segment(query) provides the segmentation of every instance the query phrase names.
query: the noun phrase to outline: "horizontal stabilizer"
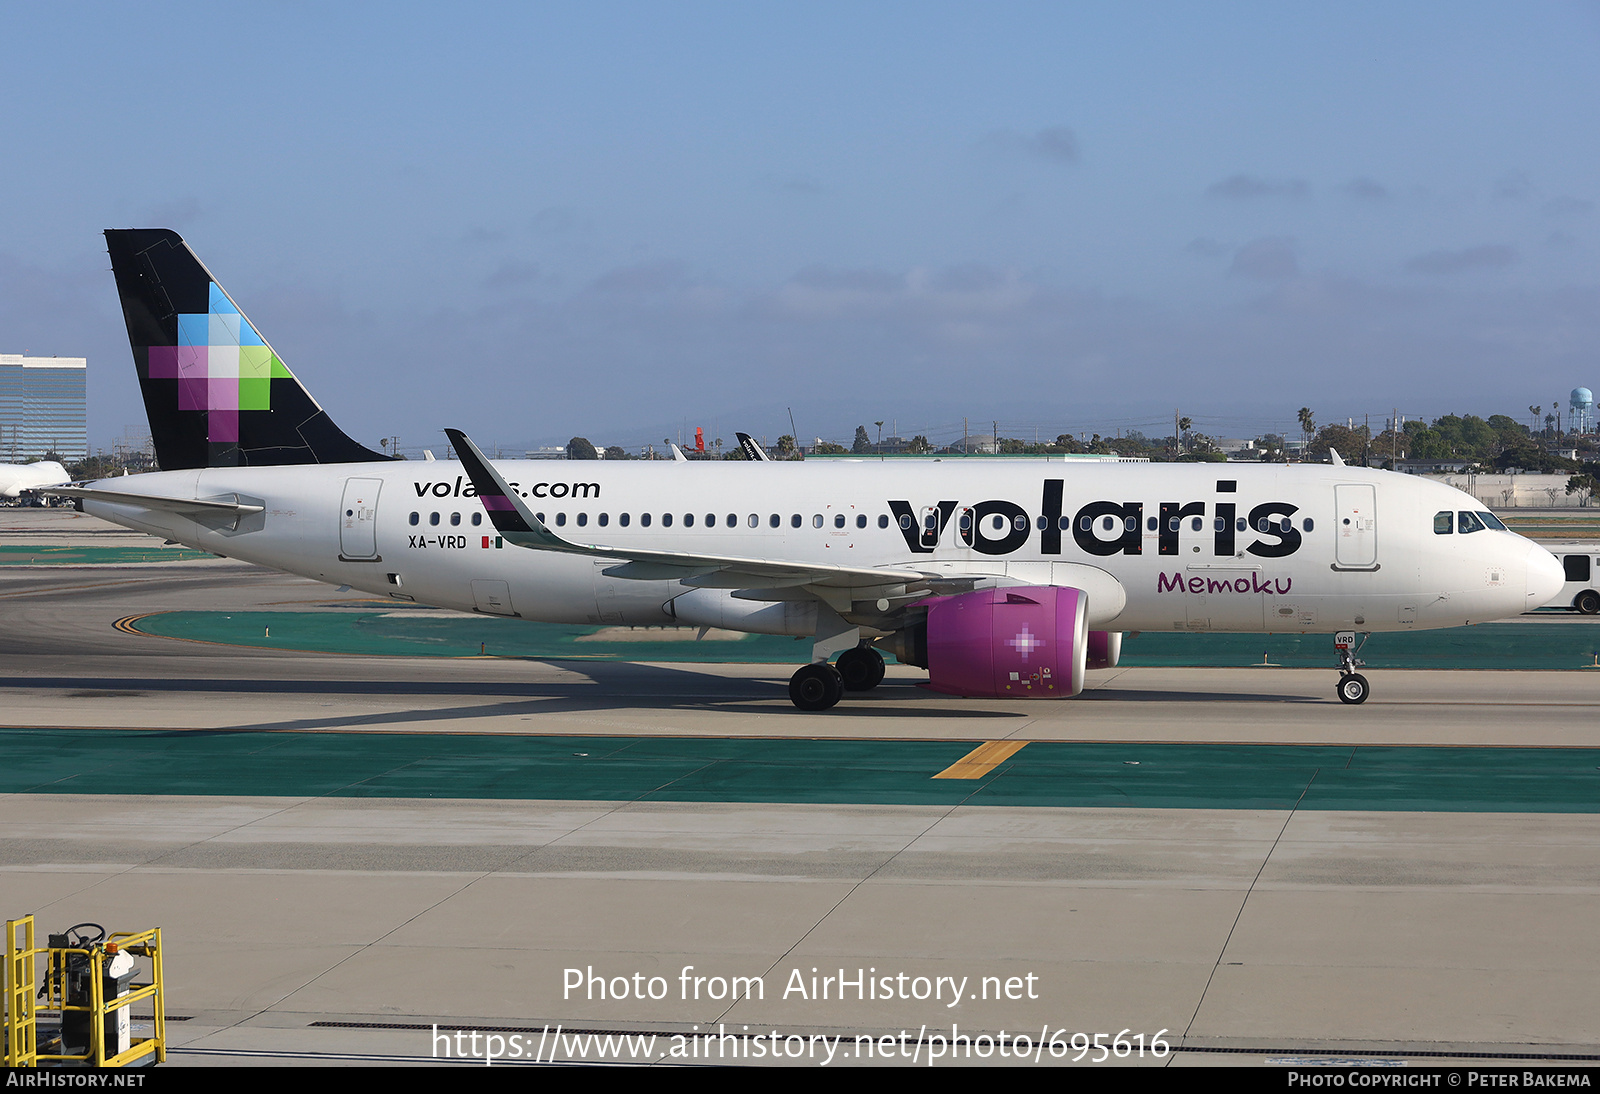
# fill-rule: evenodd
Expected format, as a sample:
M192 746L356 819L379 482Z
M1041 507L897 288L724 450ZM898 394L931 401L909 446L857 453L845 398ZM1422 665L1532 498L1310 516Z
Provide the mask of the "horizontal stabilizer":
M219 514L245 516L264 512L264 506L238 502L236 495L217 499L185 499L82 487L53 488L44 492L53 495L190 515Z

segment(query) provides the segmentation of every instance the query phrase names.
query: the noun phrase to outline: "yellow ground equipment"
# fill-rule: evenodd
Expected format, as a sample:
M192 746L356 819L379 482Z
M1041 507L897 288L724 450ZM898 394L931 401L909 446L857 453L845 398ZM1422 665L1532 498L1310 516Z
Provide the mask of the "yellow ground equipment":
M46 946L37 948L32 916L7 921L4 972L4 1064L9 1067L64 1066L117 1067L165 1062L166 1050L161 931L157 928L141 932L107 934L98 924L79 924L58 935L50 935ZM153 1037L137 1039L132 1036L132 1005L149 1000L154 1016ZM133 983L138 967L136 958L145 959L151 977L148 983ZM36 989L41 961L44 967L42 985Z

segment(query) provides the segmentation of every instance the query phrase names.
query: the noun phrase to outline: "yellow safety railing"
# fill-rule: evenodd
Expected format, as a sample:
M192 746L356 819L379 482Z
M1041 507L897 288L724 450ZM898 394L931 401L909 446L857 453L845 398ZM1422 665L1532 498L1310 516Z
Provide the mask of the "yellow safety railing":
M158 1064L166 1059L166 1042L161 928L134 933L114 933L104 942L78 947L35 947L33 916L7 922L5 1000L6 1066L81 1064L99 1067L121 1067L153 1057ZM64 1019L70 1012L87 1014L90 1041L86 1052L78 1054L41 1054L37 1047L37 1022L40 1011L54 1012ZM107 1057L105 1039L106 1019L144 999L151 1001L154 1015L153 1037L131 1040L129 1049ZM111 1000L104 999L104 966L120 951L150 961L151 982L130 984L128 992ZM68 961L74 954L88 958L89 1004L72 1004L67 1001ZM41 1006L35 995L36 959L47 960Z
M5 1066L10 1067L29 1067L37 1065L35 987L35 957L33 916L28 916L20 920L8 920L6 927L3 990L5 1013Z

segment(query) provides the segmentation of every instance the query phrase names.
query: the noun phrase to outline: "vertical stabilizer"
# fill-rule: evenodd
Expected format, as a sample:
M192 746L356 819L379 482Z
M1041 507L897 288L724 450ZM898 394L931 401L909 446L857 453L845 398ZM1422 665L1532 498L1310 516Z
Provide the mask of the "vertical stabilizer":
M179 235L167 229L106 230L106 239L159 464L165 470L212 467L384 461L390 458L366 448L340 430L288 369Z

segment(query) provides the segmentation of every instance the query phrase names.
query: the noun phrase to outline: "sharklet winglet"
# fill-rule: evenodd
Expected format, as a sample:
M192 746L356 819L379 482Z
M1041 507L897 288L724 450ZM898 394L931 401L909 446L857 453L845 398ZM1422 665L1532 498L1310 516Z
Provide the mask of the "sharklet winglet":
M446 428L447 434L497 532L513 545L574 553L593 554L602 549L570 542L552 533L524 503L518 494L492 466L484 455L463 431Z

